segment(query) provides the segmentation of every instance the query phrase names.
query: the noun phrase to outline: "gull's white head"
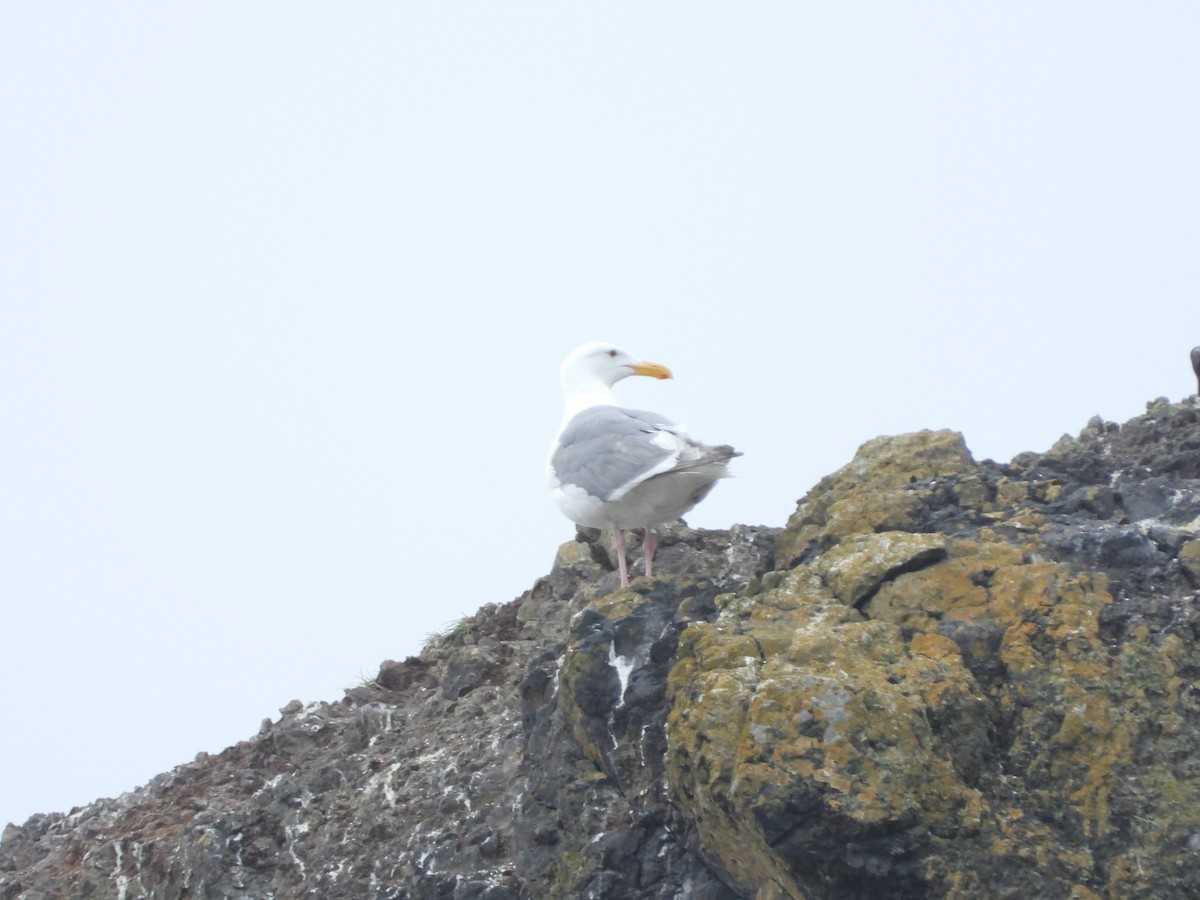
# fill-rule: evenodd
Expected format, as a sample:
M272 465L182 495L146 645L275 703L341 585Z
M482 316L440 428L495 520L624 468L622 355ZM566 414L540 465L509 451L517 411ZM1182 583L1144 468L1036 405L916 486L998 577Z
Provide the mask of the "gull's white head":
M632 375L642 375L663 379L672 378L671 372L663 365L636 359L614 345L602 342L590 342L576 349L564 361L561 368L561 376L564 392L568 393L600 383L609 388L619 380Z
M614 345L602 342L590 342L573 351L563 362L560 372L563 391L567 401L567 416L594 405L616 405L611 389L616 382L631 375L640 375L663 379L672 378L671 371L661 364L639 360Z

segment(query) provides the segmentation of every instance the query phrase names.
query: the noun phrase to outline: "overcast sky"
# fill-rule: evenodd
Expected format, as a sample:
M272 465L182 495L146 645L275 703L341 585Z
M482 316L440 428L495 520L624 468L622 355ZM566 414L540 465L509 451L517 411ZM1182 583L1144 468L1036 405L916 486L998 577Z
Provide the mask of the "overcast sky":
M557 366L577 344L601 338L675 370L675 381L627 380L620 399L686 423L697 437L742 449L736 472L688 517L692 525L783 524L798 498L872 436L929 428L961 429L977 459L1043 449L1096 414L1123 422L1160 394L1178 399L1195 389L1187 352L1200 341L1200 7L1193 3L637 4L214 2L152 5L38 2L0 4L0 710L0 824L118 794L177 764L251 736L290 699L330 700L484 603L509 601L531 586L574 530L551 502L542 468L561 413Z

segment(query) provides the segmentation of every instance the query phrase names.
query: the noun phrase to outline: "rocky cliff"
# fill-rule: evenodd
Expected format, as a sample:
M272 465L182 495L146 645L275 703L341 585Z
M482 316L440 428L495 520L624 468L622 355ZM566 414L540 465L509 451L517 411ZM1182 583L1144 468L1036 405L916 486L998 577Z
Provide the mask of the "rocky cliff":
M513 602L488 606L402 663L384 662L376 679L332 703L292 704L250 740L177 768L125 796L6 828L0 848L0 898L535 898L657 898L1200 897L1200 404L1157 402L1124 426L1093 419L1079 435L1005 465L974 460L958 433L928 432L871 440L847 465L812 488L783 529L665 530L654 577L618 591L608 545L589 532L560 548L551 572Z

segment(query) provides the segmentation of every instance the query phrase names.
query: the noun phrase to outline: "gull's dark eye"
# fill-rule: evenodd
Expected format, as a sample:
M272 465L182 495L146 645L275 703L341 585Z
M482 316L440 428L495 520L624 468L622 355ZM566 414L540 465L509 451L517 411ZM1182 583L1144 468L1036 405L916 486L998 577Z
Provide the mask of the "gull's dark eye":
M617 351L614 349L610 349L608 352L608 356L611 358L615 358L617 355Z

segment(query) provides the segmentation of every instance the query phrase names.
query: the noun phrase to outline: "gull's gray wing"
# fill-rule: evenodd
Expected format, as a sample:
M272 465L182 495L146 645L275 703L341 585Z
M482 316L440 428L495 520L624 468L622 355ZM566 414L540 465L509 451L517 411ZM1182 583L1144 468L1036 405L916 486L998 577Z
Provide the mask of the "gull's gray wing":
M621 494L630 483L640 480L672 455L673 451L655 441L655 436L672 422L654 413L609 406L595 406L582 411L571 420L559 436L558 444L551 458L551 466L561 485L577 485L589 494L604 501Z

